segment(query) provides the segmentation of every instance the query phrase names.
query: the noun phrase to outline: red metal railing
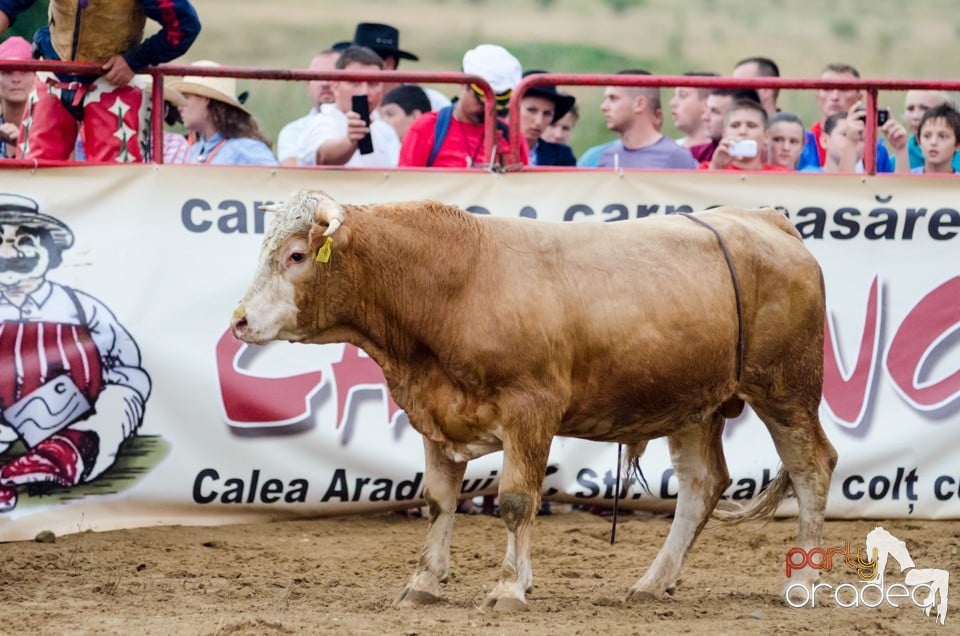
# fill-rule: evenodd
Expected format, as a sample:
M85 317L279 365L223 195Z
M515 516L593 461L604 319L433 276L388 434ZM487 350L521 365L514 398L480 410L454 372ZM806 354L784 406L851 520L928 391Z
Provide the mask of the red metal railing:
M284 69L262 69L246 67L199 67L188 65L163 65L147 71L156 76L204 76L240 78L256 80L273 80L296 81L329 80L378 81L389 83L432 83L475 84L483 90L485 99L485 118L484 157L491 157L495 141L494 135L496 106L494 93L488 83L481 76L450 72L360 71L329 71L325 72L306 70ZM163 124L162 118L153 117L153 139L162 138ZM154 150L154 161L159 161Z
M875 121L878 91L933 90L960 91L960 81L885 79L834 80L783 78L740 78L705 76L638 75L618 74L608 75L543 73L524 77L511 96L509 122L509 142L512 149L520 148L521 140L519 104L528 89L541 85L664 87L814 89L830 88L864 90L868 121ZM162 163L163 111L162 80L166 76L196 76L227 77L256 80L300 81L321 80L368 80L388 82L475 84L483 90L485 101L485 119L484 156L492 158L495 141L495 118L496 106L493 91L487 82L479 76L455 72L355 71L317 71L293 69L269 69L246 67L199 67L191 65L163 65L143 71L154 77L152 97L153 115L151 126L153 137L153 160ZM99 74L102 70L94 64L46 61L0 61L0 70L40 71ZM864 152L865 173L875 174L875 156L873 152ZM876 147L876 129L872 126L866 126L865 148Z
M379 81L390 83L430 83L475 84L484 92L485 106L484 157L491 157L495 142L495 120L496 106L494 93L486 80L476 75L448 72L362 71L320 71L289 69L267 69L247 67L214 67L172 64L149 68L143 72L154 77L151 100L153 108L151 126L153 143L152 158L156 163L162 163L163 113L163 101L162 86L164 77L200 76L209 77L225 77L256 80L302 81L325 80ZM79 74L99 74L103 71L96 64L46 61L0 61L0 70L23 71L44 71Z

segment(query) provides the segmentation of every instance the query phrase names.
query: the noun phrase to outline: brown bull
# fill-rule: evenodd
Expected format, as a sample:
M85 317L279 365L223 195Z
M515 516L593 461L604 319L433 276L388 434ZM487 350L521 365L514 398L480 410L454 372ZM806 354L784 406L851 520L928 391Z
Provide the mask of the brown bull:
M820 424L825 303L821 270L786 217L774 210L717 209L693 215L707 225L677 215L616 223L562 223L475 216L439 202L423 201L366 206L340 205L322 192L301 192L280 207L264 242L256 278L233 317L233 334L250 344L279 339L308 343L348 342L364 349L382 368L394 398L424 438L429 529L417 568L397 600L402 606L435 601L448 571L452 525L467 461L489 452L505 451L499 489L500 512L507 529L507 548L498 583L486 598L485 607L509 608L523 603L533 581L530 558L531 536L552 438L557 435L628 444L636 456L650 439L666 436L679 486L675 517L665 543L647 573L630 588L626 599L672 594L687 552L714 509L729 480L721 443L725 412L748 402L767 426L784 467L750 508L728 516L735 520L771 514L792 486L799 503L799 547L810 549L820 543L827 493L836 455ZM796 571L790 583L813 584L817 572L809 568Z

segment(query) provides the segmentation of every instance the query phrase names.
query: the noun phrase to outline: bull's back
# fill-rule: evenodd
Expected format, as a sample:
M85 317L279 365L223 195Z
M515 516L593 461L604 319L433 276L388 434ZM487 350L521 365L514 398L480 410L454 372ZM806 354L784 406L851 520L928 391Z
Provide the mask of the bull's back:
M514 222L502 224L515 239L502 238L505 273L497 286L509 297L523 299L522 320L504 322L518 328L497 337L525 368L551 368L546 356L564 360L570 398L562 433L604 439L603 431L632 419L668 424L680 414L688 415L700 408L711 408L730 395L736 383L738 321L733 279L716 236L704 226L678 215L609 224L553 224ZM791 333L794 310L813 317L798 329L808 332L823 308L818 266L785 216L777 211L723 208L696 214L718 232L732 260L740 292L748 344L768 338L763 331ZM790 301L785 303L780 291L789 289ZM772 353L770 343L764 342L762 349ZM515 306L507 314L517 315Z

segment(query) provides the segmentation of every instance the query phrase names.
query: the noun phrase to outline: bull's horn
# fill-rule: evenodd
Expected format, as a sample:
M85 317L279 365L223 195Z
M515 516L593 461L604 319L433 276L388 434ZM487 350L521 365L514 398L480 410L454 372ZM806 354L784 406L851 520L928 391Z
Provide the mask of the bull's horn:
M258 207L262 212L269 213L275 213L279 211L282 207L282 203L272 203L270 204L262 204Z
M324 199L318 206L314 214L314 219L328 224L328 228L323 235L328 236L332 235L343 223L345 213L342 207L336 202L330 199Z
M323 236L330 236L340 227L342 223L339 218L333 218L330 222L327 230L323 234Z

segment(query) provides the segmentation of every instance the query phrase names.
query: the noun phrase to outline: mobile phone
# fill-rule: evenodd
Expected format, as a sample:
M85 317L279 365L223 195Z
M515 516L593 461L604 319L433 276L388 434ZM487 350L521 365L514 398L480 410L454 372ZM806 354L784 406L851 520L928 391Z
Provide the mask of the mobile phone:
M877 114L877 126L883 126L888 120L890 116L890 109L878 109Z
M370 116L368 99L366 95L353 95L351 109L359 115L369 128L371 121ZM361 154L369 154L373 152L373 147L371 135L369 131L365 136L358 141L358 149Z
M728 154L733 157L744 158L756 157L758 148L756 140L748 139L742 139L734 142L728 150Z

